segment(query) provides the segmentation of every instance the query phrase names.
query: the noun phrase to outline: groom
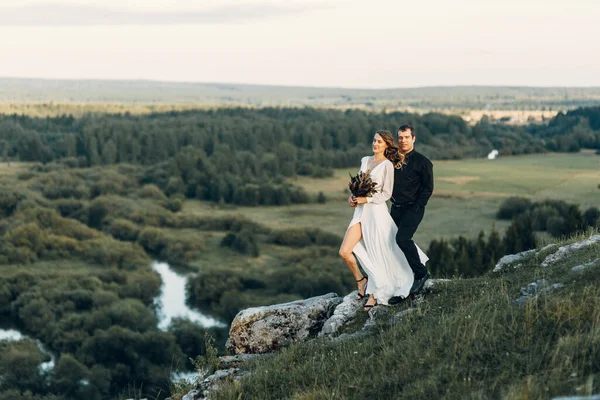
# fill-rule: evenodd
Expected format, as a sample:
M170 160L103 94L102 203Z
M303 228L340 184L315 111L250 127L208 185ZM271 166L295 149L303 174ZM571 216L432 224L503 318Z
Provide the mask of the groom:
M405 165L400 169L395 169L394 182L392 197L391 216L398 228L396 239L398 245L404 253L414 274L414 282L410 292L411 294L419 292L423 287L430 274L421 262L416 246L412 239L414 234L423 218L425 207L433 191L433 166L431 161L414 149L415 135L413 127L409 125L401 125L397 132L400 151L406 156Z

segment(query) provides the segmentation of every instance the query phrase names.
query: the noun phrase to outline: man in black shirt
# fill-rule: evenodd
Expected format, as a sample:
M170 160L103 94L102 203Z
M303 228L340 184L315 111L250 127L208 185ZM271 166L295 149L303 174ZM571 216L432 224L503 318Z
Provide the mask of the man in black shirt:
M411 295L421 290L425 282L431 276L421 261L416 246L412 239L424 215L424 210L433 191L433 166L430 160L414 150L415 135L413 127L409 125L402 125L398 131L398 141L401 152L406 156L405 163L401 169L395 169L394 184L392 199L391 216L398 228L396 239L398 245L404 253L415 276L414 284L411 289Z

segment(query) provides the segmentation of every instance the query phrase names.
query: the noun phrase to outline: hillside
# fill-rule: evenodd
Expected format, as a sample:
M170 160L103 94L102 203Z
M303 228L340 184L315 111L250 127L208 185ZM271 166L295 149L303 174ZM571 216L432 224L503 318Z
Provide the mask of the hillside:
M15 78L0 78L0 103L40 102L69 103L109 103L194 104L215 106L232 105L257 106L281 106L352 107L406 109L500 109L521 110L568 109L584 106L598 105L600 101L600 88L595 87L577 88L545 87L467 86L429 87L380 89L355 89L277 86L214 83L96 80L54 80Z
M589 395L599 392L600 356L600 236L589 234L556 244L562 247L579 241L567 251L553 246L540 249L497 272L473 279L456 279L435 288L434 293L414 302L407 301L391 307L378 306L375 318L376 328L367 335L343 340L320 339L292 345L271 358L251 362L245 367L250 373L239 381L227 382L211 394L211 399L351 399L366 398L389 399L543 399L572 395ZM366 313L359 313L357 320L346 330L352 332L360 328L368 318ZM414 307L412 312L400 312Z

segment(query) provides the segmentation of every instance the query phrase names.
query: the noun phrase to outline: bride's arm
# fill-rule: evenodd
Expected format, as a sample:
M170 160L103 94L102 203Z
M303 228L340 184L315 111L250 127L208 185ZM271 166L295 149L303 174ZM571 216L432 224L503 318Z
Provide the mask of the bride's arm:
M359 204L365 203L379 204L384 203L391 198L392 193L393 189L394 177L394 168L392 162L385 162L384 168L382 190L374 194L370 197L365 197L357 198Z

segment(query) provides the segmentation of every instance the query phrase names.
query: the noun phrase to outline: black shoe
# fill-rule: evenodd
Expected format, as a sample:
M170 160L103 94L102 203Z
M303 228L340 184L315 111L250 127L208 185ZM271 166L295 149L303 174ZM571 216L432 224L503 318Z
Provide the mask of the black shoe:
M410 291L410 294L414 294L417 293L422 290L423 287L425 283L429 278L431 274L427 271L425 275L421 278L419 279L415 279Z
M363 310L367 312L371 310L374 307L378 305L378 303L376 299L374 304L366 304L363 306Z
M388 304L390 305L394 305L402 303L402 302L406 299L400 296L396 296L394 297L393 297L388 300Z

